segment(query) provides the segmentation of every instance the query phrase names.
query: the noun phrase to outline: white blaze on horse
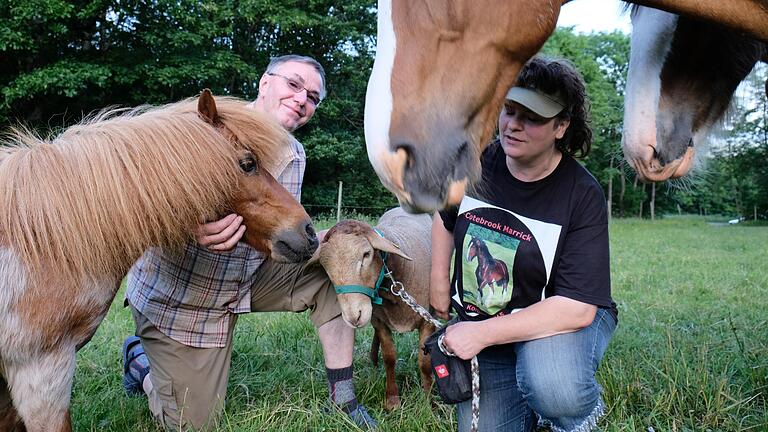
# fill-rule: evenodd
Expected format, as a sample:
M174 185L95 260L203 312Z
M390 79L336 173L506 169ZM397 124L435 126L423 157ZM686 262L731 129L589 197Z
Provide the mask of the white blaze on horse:
M412 211L431 211L460 201L469 186L478 180L480 155L490 141L505 94L513 84L522 65L536 53L554 30L561 3L548 0L469 1L419 0L379 0L377 53L368 87L365 114L365 134L369 158L383 184L395 194L405 208ZM768 40L768 2L760 0L637 0L641 4L732 27L763 41Z
M71 431L69 408L76 350L88 341L107 312L124 274L145 249L152 246L175 248L190 240L197 223L233 211L243 216L246 227L244 241L278 260L296 262L310 258L318 242L305 209L268 173L284 162L287 132L263 114L246 107L247 102L228 98L214 99L206 89L197 101L189 100L159 108L129 111L105 111L48 141L20 131L13 131L0 150L0 359L0 430Z
M643 181L661 181L686 175L694 165L694 160L704 155L710 130L724 115L738 85L749 73L757 62L768 60L768 45L738 32L708 23L646 7L633 7L632 15L631 53L625 100L623 144L624 155Z

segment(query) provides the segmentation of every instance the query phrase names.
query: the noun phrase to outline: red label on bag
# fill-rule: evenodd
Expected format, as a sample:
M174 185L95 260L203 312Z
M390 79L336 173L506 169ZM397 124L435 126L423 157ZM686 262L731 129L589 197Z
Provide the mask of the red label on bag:
M436 373L439 378L444 378L448 376L449 374L447 367L443 364L436 366L435 369Z

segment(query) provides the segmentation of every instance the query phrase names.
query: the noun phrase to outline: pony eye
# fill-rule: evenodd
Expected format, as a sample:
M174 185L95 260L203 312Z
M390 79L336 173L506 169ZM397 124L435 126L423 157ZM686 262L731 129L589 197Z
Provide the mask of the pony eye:
M257 172L258 166L255 159L252 157L247 157L240 159L239 164L242 171L247 174L254 174Z

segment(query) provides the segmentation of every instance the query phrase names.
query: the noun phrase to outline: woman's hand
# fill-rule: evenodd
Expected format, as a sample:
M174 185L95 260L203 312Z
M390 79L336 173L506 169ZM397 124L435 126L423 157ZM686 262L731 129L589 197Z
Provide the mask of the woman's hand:
M482 322L478 322L464 321L448 326L445 333L444 343L447 348L460 358L467 360L477 355L480 351L488 346L484 341L482 325Z
M246 226L242 224L243 220L242 216L232 213L219 220L199 225L195 235L198 244L212 251L228 251L234 248L245 232Z

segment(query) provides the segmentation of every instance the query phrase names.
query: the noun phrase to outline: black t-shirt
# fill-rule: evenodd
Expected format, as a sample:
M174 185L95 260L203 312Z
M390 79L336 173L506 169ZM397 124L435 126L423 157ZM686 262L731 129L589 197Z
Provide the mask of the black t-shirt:
M452 306L463 320L476 320L511 313L554 295L558 295L609 309L617 319L617 308L611 297L607 207L602 188L592 175L571 156L565 153L556 169L545 178L532 182L524 182L513 177L507 168L505 155L498 141L490 145L482 157L482 180L473 196L466 196L459 206L440 212L446 229L453 232L456 253L451 284Z

